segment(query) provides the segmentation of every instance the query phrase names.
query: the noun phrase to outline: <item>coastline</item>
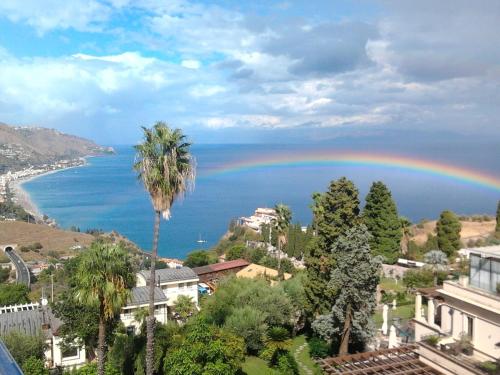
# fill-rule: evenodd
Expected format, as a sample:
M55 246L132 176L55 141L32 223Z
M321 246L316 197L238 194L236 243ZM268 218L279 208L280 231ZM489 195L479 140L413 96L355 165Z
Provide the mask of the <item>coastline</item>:
M9 182L9 186L15 199L17 204L21 206L27 212L34 216L37 221L44 221L44 214L39 208L33 200L27 190L22 186L26 183L41 177L71 169L76 168L82 167L88 165L87 161L87 157L83 157L84 162L80 165L75 165L67 167L51 170L32 176L20 178Z

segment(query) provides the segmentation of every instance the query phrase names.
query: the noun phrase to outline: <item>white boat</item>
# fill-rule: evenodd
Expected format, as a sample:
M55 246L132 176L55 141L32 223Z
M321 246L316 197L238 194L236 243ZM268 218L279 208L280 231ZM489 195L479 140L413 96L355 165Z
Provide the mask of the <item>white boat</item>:
M201 244L203 243L207 243L207 241L202 239L201 237L201 233L199 236L199 238L196 242Z

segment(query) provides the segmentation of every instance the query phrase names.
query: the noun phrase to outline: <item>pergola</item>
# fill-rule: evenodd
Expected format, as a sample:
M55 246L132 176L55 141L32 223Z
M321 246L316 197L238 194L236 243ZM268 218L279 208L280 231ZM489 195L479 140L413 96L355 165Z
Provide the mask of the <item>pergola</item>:
M408 345L390 349L384 349L370 352L334 357L329 357L318 361L319 365L326 374L359 375L385 374L389 375L412 374L420 374L424 375L429 374L436 375L440 375L440 372L425 364L420 361L418 353L416 351L417 345Z

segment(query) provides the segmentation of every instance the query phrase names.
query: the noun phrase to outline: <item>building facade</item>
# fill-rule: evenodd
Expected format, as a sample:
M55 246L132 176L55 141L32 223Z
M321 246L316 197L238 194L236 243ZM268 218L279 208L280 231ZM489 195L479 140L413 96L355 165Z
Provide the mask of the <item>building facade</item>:
M433 336L439 336L438 347L445 352L447 347L466 342L471 345L470 356L471 361L496 361L500 356L500 294L498 290L500 286L500 246L475 249L469 253L470 265L469 275L460 277L459 281L444 281L442 289L436 289L436 294L432 296L427 296L427 311L423 313L422 296L419 292L416 298L414 323L416 342L425 341L426 337Z

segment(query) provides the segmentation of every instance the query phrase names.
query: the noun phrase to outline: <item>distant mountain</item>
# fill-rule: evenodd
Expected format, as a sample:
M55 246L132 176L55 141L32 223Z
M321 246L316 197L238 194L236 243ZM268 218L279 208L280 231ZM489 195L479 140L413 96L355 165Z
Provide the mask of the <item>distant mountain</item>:
M79 157L103 154L113 152L111 148L102 147L89 140L75 136L62 133L57 130L37 127L13 127L0 122L0 174L8 170L16 170L24 168L30 165L37 166L65 159L74 159Z

